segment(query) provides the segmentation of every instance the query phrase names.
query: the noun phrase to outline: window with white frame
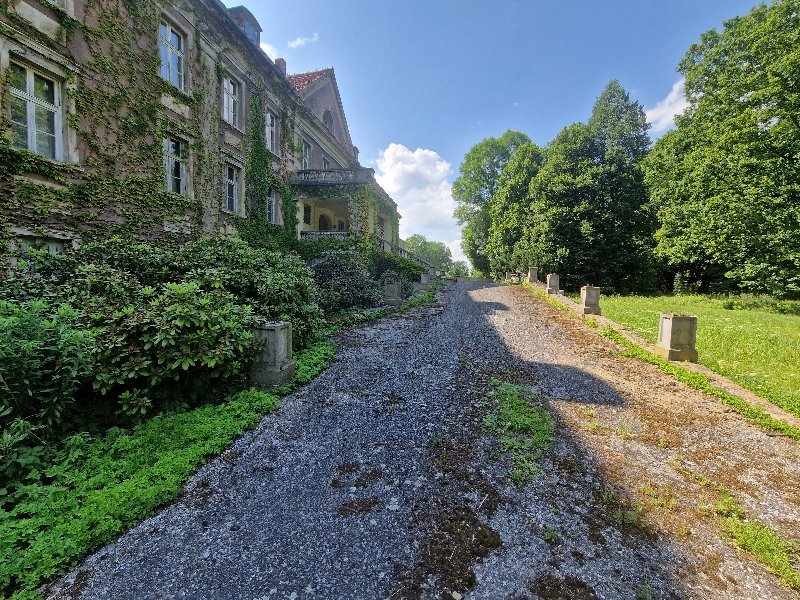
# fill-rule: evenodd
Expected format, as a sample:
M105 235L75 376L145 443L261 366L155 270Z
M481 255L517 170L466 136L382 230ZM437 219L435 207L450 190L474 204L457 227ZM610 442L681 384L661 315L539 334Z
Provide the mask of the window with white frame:
M12 142L14 148L33 152L54 160L63 160L61 93L60 85L54 79L26 66L12 62L9 66L9 78Z
M224 196L224 208L227 212L239 214L241 203L241 169L235 165L229 163L225 167Z
M178 138L171 137L163 138L163 154L165 177L165 186L168 191L184 195L187 193L188 153L188 143Z
M311 147L309 143L303 140L302 145L302 156L301 169L306 170L310 169L311 159Z
M50 254L61 254L65 252L67 246L68 240L51 238L29 237L22 237L18 239L18 245L21 250L26 251L30 249L43 250Z
M228 76L223 77L223 119L228 123L235 127L239 126L240 89L240 84Z
M267 207L267 220L271 223L275 223L277 219L277 209L279 200L279 196L276 190L273 187L269 192Z
M328 170L331 168L331 164L327 157L323 157L322 162L322 166L323 170Z
M277 154L277 117L272 113L267 111L265 114L265 134L267 149L274 154Z
M166 22L162 21L159 28L159 37L161 65L160 72L161 77L170 82L181 90L185 90L185 45L183 35L170 24Z

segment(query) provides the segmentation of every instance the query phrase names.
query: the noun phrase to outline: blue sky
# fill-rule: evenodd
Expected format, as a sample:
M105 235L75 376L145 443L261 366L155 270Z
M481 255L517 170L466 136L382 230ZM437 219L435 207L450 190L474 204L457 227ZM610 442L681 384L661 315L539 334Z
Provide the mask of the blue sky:
M682 105L677 65L689 46L706 30L720 27L723 20L747 13L756 3L751 0L395 0L307 0L289 3L242 0L225 2L229 6L244 4L260 20L265 50L273 57L285 57L290 74L334 66L353 141L359 147L361 163L375 168L381 185L399 202L402 237L418 232L449 244L457 257L460 231L451 215L454 204L448 191L466 151L480 140L512 128L527 133L537 144L546 145L565 125L588 119L592 105L610 79L618 79L631 96L644 105L655 124L654 138L662 132Z

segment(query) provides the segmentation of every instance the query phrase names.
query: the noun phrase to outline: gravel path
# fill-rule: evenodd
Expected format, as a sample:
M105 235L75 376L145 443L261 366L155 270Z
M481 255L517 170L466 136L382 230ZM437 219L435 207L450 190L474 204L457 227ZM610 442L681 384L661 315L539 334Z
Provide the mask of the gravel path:
M336 363L310 384L286 399L280 409L194 476L180 499L91 557L80 568L45 590L50 598L342 598L681 598L796 598L757 563L722 540L717 521L702 508L725 485L751 515L790 537L800 531L800 453L797 444L750 427L715 401L676 382L649 365L615 355L615 346L522 288L474 284L453 284L439 294L441 302L338 335ZM559 427L538 480L523 487L512 483L495 439L481 429L487 409L481 399L491 376L531 387L549 402Z

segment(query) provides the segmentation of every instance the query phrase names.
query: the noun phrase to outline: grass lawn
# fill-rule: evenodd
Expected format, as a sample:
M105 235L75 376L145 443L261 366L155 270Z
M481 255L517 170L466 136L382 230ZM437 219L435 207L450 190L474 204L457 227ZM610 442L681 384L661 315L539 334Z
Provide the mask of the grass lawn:
M731 310L724 308L725 299L694 295L652 297L630 296L604 296L601 301L603 315L623 325L652 343L656 341L660 313L679 313L696 315L698 319L698 335L697 346L700 363L729 378L773 403L800 417L800 317L796 314L780 314L757 309Z

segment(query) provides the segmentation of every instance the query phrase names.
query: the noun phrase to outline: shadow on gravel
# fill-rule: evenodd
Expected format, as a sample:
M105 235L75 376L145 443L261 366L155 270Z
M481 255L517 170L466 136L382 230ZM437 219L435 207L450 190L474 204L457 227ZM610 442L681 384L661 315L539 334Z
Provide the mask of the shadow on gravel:
M487 317L494 311L508 311L512 320L516 317L513 308L499 302L474 300L468 292L500 286L472 284L459 284L448 288L449 310L455 310L463 324L458 336L459 368L454 378L461 392L454 400L469 408L450 445L431 451L431 463L451 479L446 486L448 501L423 502L415 515L427 523L419 528L428 532L420 563L405 575L405 584L393 598L445 598L471 591L469 598L536 598L555 599L634 598L683 598L689 595L673 572L680 561L669 542L659 538L642 520L642 505L636 501L637 491L618 489L611 483L593 450L581 443L569 426L554 413L557 426L552 445L541 464L542 471L535 481L516 485L508 475L508 455L501 453L499 441L483 430L481 423L488 409L481 400L492 377L530 387L545 398L587 404L587 429L592 427L591 405L625 406L625 401L613 386L580 369L563 365L524 361L516 357ZM452 467L441 462L447 456L452 456Z

